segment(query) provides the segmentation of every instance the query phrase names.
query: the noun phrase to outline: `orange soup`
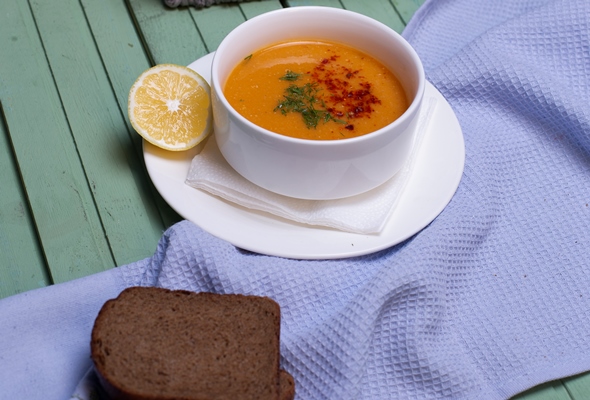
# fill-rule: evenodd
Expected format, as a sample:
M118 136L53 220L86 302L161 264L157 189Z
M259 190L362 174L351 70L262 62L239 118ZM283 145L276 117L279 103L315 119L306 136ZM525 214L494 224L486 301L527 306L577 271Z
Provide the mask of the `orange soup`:
M321 41L287 41L260 50L244 58L231 73L224 87L224 93L230 104L243 116L252 122L264 128L277 133L298 138L320 140L344 139L363 135L379 129L391 123L405 112L410 105L398 78L377 60L356 49L337 43Z

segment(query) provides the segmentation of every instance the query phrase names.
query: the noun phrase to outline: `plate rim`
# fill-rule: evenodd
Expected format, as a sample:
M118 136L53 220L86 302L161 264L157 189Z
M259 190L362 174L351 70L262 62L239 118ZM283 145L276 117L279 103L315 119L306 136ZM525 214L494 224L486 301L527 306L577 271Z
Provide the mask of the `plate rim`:
M247 209L201 190L190 187L184 183L192 158L200 151L201 146L186 152L168 152L143 141L143 154L148 174L156 189L167 203L182 217L192 222L211 234L241 249L265 255L296 259L343 259L371 254L399 244L421 231L441 213L453 197L460 183L464 171L465 155L465 147L463 133L457 118L447 101L433 85L427 81L426 90L437 98L437 105L432 118L443 118L448 126L454 125L454 129L450 129L442 134L454 134L455 145L453 149L457 158L453 165L453 179L449 179L445 186L447 196L437 201L437 207L431 207L428 214L423 214L411 229L406 229L404 234L398 235L392 240L380 240L391 228L391 224L396 222L396 214L403 212L404 196L408 196L412 181L418 179L415 175L420 167L420 157L424 158L428 141L432 135L434 121L430 121L429 128L419 153L415 168L395 210L391 214L383 231L379 234L361 234L339 231L329 228L301 224L259 211ZM187 199L194 196L202 202L217 205L218 213L229 207L246 219L253 218L258 222L257 230L266 228L268 232L283 233L282 229L277 228L285 225L293 228L293 233L304 232L314 235L324 234L330 236L334 239L351 243L342 245L348 250L305 251L305 247L299 250L260 245L259 241L253 238L253 234L240 233L231 227L222 228L210 225L203 216L196 218L194 212L190 213L190 207L196 206ZM214 51L192 62L188 67L195 70L210 83L210 69L205 68L212 62ZM177 188L179 177L159 168L163 166L180 170L185 163L187 168ZM173 186L175 191L188 197L175 196L170 191ZM247 231L247 226L241 229Z

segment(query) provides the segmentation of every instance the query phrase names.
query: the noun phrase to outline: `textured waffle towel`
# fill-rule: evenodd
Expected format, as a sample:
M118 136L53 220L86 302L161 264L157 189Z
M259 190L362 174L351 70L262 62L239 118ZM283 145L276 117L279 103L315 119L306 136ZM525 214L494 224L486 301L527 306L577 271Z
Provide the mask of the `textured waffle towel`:
M165 232L154 257L76 281L0 300L0 399L67 399L89 368L89 340L92 323L101 304L128 285L137 284L226 293L247 293L271 296L282 305L281 365L296 377L297 399L504 399L541 382L590 370L590 195L589 54L590 4L587 0L528 1L434 0L425 2L404 33L424 60L429 80L446 96L458 115L465 135L467 156L464 177L452 202L428 227L404 243L372 255L353 259L324 261L295 261L243 252L183 221Z

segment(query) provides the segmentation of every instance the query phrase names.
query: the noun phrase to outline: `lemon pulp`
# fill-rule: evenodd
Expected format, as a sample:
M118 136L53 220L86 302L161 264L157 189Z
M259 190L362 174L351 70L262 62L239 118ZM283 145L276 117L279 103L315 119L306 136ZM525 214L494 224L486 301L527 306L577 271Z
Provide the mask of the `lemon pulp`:
M190 149L198 144L210 134L212 125L212 117L209 85L202 76L187 67L171 64L159 64L143 72L137 79L130 89L128 101L128 115L133 128L147 141L157 146L168 150L179 151Z

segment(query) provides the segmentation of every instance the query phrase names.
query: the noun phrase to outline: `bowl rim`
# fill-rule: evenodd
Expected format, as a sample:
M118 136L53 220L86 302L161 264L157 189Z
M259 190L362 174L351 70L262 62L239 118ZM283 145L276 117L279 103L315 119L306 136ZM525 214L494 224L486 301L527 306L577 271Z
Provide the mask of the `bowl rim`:
M425 72L420 58L415 50L407 40L397 32L383 23L365 15L350 10L321 6L299 6L274 10L258 15L242 23L236 27L222 40L213 57L211 69L211 84L214 94L232 116L250 129L262 135L267 139L301 145L324 146L343 146L354 145L360 142L368 141L384 135L396 126L409 123L419 110L425 90ZM276 14L292 14L306 12L325 12L340 16L352 17L357 18L364 23L371 24L385 31L401 43L418 69L418 85L415 96L408 108L402 115L387 125L379 129L357 137L334 140L318 140L298 138L289 136L274 132L255 124L243 116L233 108L226 98L219 81L219 77L216 72L219 62L218 55L223 53L228 45L229 40L246 30L252 25L269 18Z

